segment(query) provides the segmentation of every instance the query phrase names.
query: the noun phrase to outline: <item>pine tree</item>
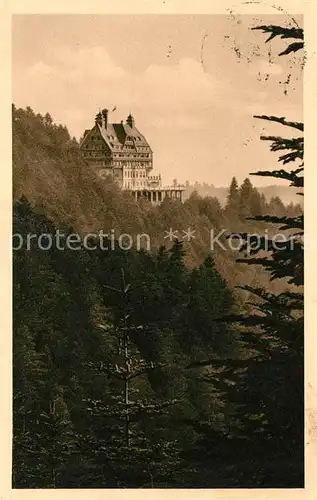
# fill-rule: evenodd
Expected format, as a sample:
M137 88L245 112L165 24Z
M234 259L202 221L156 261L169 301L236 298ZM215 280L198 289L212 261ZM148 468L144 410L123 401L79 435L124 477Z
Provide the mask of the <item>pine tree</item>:
M231 318L247 328L246 343L256 354L246 364L247 371L245 388L247 394L257 394L255 409L245 403L240 417L244 423L244 428L252 423L253 427L252 436L259 432L270 450L269 443L273 443L276 455L282 456L288 452L292 453L293 461L288 466L290 475L289 482L293 485L303 485L303 441L304 437L303 406L303 298L302 290L303 280L303 216L288 217L275 215L258 215L252 219L264 223L274 224L285 237L282 243L263 237L259 248L251 250L251 256L237 260L250 265L261 266L269 272L272 280L282 278L294 287L290 290L277 294L270 293L262 288L243 287L256 297L252 304L255 309L254 315L238 315ZM259 172L251 174L288 180L291 187L303 188L303 139L302 135L290 139L279 136L262 136L261 140L271 141L271 151L281 152L279 160L285 167L279 170ZM275 26L263 26L258 28L271 33L269 40L279 35L283 38L296 38L302 41L290 44L280 55L296 51L303 47L303 32L299 29L286 29ZM266 116L255 116L301 132L304 128L302 123L287 121L284 117ZM272 392L265 398L268 377L273 378L281 384L282 390L272 388ZM282 467L282 471L276 470L275 481L271 479L271 484L283 483L287 485L287 474ZM228 368L236 381L241 375L234 375L234 369ZM289 170L285 168L295 162L295 167ZM261 389L263 405L258 394ZM247 250L247 242L242 250ZM266 249L266 255L261 254ZM256 481L262 480L257 476ZM246 233L243 237L247 240Z
M164 418L167 408L177 403L177 399L161 401L138 397L140 390L146 391L145 380L149 372L160 367L160 364L142 358L138 349L133 342L134 328L129 322L129 301L128 297L132 290L131 286L126 283L124 272L122 268L121 288L108 287L118 296L121 307L121 318L116 328L100 325L108 333L115 335L117 346L113 364L104 365L101 361L98 369L114 380L113 388L115 392L111 394L108 403L101 400L87 400L88 408L92 416L92 425L95 430L95 434L89 438L89 450L94 449L94 461L99 467L99 474L94 471L94 481L93 486L104 487L163 487L173 482L173 477L180 462L178 446L176 442L164 440ZM105 473L105 466L111 472L110 476ZM142 329L143 325L139 325L136 329ZM163 428L161 423L163 419Z
M233 177L229 189L229 191L226 203L225 210L227 212L230 214L237 214L239 209L239 189L237 181L235 177Z
M210 349L210 353L215 352L218 357L222 350L230 349L230 335L225 325L221 325L217 320L222 317L224 313L230 314L233 304L233 297L221 275L217 271L213 257L209 255L200 266L192 271L189 280L189 302L183 331L188 332L189 338L187 343L193 347L200 344L202 352L206 353L206 349ZM192 339L192 333L195 329L195 335Z
M244 220L251 215L251 201L253 193L253 187L251 182L249 178L246 178L243 182L239 190L239 217L243 220Z
M20 250L14 251L13 258L14 295L13 300L14 313L13 348L13 487L18 488L56 488L76 486L78 481L77 470L82 467L80 447L76 423L71 410L85 391L89 391L91 387L90 376L82 366L83 361L92 358L101 345L92 327L90 313L90 301L96 298L88 277L85 281L82 274L88 263L82 254L67 251L59 252L52 248L45 251L39 249L36 244L28 251L25 244L27 234L55 234L55 227L45 216L36 213L25 199L14 205L14 233L22 235L24 244Z
M253 188L252 193L250 199L250 212L252 216L256 216L261 215L264 213L263 208L263 201L259 192L256 188Z
M250 251L251 257L247 254L237 262L262 267L269 273L271 280L282 279L291 286L288 290L278 293L270 293L262 287L242 287L251 294L250 306L253 312L231 315L224 318L226 322L241 326L240 334L244 345L244 355L242 359L207 360L193 363L188 367L208 366L210 370L207 380L232 404L231 433L230 441L235 450L237 460L231 471L235 486L254 487L303 487L304 477L304 438L303 305L303 216L280 216L274 215L258 215L250 219L257 222L275 225L284 236L284 242L273 241L272 237L262 236L260 247L248 248L248 233L239 234L245 241L242 252ZM285 168L272 171L258 172L250 174L289 180L291 187L303 188L303 139L302 135L291 139L278 136L261 136L262 140L271 141L271 150L281 152L279 160ZM273 26L261 26L257 28L271 34L269 41L276 36L301 40L289 45L280 55L296 52L303 47L303 30ZM301 132L305 129L302 123L287 121L284 117L266 116L255 116ZM223 451L228 444L228 439L219 437ZM287 166L295 162L299 164L287 171ZM249 184L243 190L250 193ZM209 435L204 431L205 438Z

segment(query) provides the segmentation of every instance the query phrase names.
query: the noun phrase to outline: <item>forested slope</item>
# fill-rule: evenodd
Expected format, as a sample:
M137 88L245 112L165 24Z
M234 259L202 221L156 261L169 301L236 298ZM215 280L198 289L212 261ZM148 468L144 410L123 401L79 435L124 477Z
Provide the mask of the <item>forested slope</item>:
M289 477L282 460L296 441L296 416L292 430L285 416L293 411L294 400L284 395L285 384L299 388L301 371L282 359L283 348L275 354L281 362L273 364L267 359L249 366L247 375L256 377L256 388L250 387L248 378L241 381L241 391L235 392L225 366L231 359L239 371L239 363L256 355L256 348L246 342L236 325L222 321L224 315L238 314L248 294L236 296L234 285L270 286L272 290L286 290L286 280L270 284L268 273L235 262L237 251L217 247L210 252L210 231L256 231L264 228L262 221L247 221L248 216L266 213L270 206L247 179L240 187L232 180L226 205L223 209L216 198L202 198L194 193L184 204L167 200L157 208L144 201L137 202L110 182L101 181L82 161L77 144L65 127L55 125L49 115L37 115L30 109L13 109L13 126L14 234L22 237L23 245L14 251L14 326L13 339L14 361L14 428L13 485L18 488L117 487L168 487L279 486L289 479L289 484L298 485L303 475L298 465L300 450L296 453ZM121 250L117 244L110 250L60 250L53 244L43 251L36 243L26 248L27 235L53 235L59 230L84 235L101 230L132 234L147 233L151 240L151 251ZM165 230L177 229L181 232L189 227L195 229L195 238L190 242L164 240ZM300 207L279 206L288 215L300 214ZM214 359L212 366L198 366L203 359ZM291 441L286 445L286 432L293 432Z

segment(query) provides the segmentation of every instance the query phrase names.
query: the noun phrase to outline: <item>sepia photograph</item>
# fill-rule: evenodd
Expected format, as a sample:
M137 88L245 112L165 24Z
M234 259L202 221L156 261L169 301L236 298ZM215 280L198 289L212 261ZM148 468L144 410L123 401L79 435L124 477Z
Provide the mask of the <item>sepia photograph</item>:
M12 489L234 489L238 488L295 489L305 488L304 375L304 232L303 219L304 151L303 76L306 59L303 16L272 8L272 14L240 14L231 10L224 14L18 14L12 15L12 172L13 201L12 254L13 269L12 398Z

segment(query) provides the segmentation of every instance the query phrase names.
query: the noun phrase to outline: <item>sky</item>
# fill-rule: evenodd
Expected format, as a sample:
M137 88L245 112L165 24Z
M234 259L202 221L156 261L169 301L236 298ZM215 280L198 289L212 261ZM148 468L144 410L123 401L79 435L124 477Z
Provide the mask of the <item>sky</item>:
M116 109L109 117L110 122L125 121L129 113L133 114L138 129L146 137L154 152L154 171L161 174L166 185L176 178L180 182L205 182L220 186L228 186L234 175L240 183L251 172L276 168L277 154L269 151L269 143L260 140L260 134L285 134L285 127L255 119L254 115L262 114L284 116L291 120L303 121L302 59L300 54L279 57L278 53L285 49L285 42L275 39L265 44L268 35L250 29L261 24L303 25L299 15L294 20L283 14L261 16L212 15L13 15L12 36L12 100L17 107L30 106L37 114L49 112L56 123L65 124L72 135L79 139L85 130L92 127L99 108ZM252 177L252 184L260 186L273 183L266 178Z

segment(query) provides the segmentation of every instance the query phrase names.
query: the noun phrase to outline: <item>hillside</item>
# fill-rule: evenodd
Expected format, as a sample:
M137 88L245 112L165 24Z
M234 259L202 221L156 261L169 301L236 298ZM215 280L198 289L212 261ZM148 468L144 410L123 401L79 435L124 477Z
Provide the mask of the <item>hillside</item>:
M282 484L302 485L302 449L299 437L303 429L300 393L302 370L289 326L290 316L274 312L273 329L280 328L283 336L276 341L259 334L258 322L244 338L231 316L242 311L255 312L258 303L246 304L249 292L236 292L235 285L263 286L272 291L287 291L286 280L269 281L271 275L252 266L236 263L238 251L225 247L210 248L210 231L261 231L264 223L248 220L248 216L272 210L282 214L297 215L301 208L297 206L285 207L277 197L268 203L246 178L240 187L232 180L226 205L222 207L217 198L200 196L194 193L183 203L166 200L157 208L142 199L137 203L129 193L120 191L113 183L99 180L81 159L77 143L64 127L55 125L48 114L44 116L13 107L13 167L14 201L13 208L14 242L23 241L13 251L13 393L13 488L98 488L133 487L184 488L255 486L278 487ZM78 234L97 246L92 250L82 245L79 251L50 244L58 230L70 235ZM119 244L122 233L130 234L134 243L137 234L146 233L150 239L150 248L124 250ZM111 234L112 228L117 240L105 250L100 246L100 229ZM171 241L163 237L170 228L178 230L182 239ZM195 238L187 242L182 230L194 229ZM212 359L212 366L199 368L201 360ZM291 464L284 459L289 453L293 456ZM28 248L28 235L36 236ZM271 310L267 317L271 328Z
M223 32L234 49L232 72L223 74L220 68L230 69L227 46L201 26L203 57L172 83L167 72L178 59L181 68L189 66L173 48L168 66L159 36L154 38L159 50L156 61L164 61L164 75L147 65L144 73L133 65L139 61L141 43L127 53L130 69L119 58L116 29L99 27L108 36L107 49L114 41L114 59L97 50L97 60L73 35L67 18L67 35L81 55L75 67L76 53L65 51L68 41L55 53L62 66L54 64L56 28L47 53L42 50L49 38L44 27L45 43L32 46L35 69L30 60L30 47L21 29L16 30L21 41L19 63L23 94L35 103L43 103L56 89L62 100L58 103L72 127L79 124L78 103L90 104L77 96L81 85L87 97L87 75L92 76L93 99L106 88L109 102L112 88L117 96L118 78L123 72L127 85L136 84L147 101L133 92L143 124L149 114L156 125L150 143L162 133L174 143L167 149L165 139L155 146L157 158L171 166L168 155L176 151L183 172L188 151L198 151L190 162L206 158L221 168L222 155L230 149L234 172L230 185L218 189L205 183L189 186L185 203L168 197L157 207L118 188L111 178L100 179L82 159L77 140L71 137L66 126L55 124L48 112L43 116L30 108L12 108L13 155L12 354L12 441L11 481L13 489L246 488L305 488L305 414L304 243L304 217L301 197L292 198L304 185L304 123L288 116L291 88L300 99L301 87L295 82L304 67L304 32L297 20L252 20L252 26L248 23L241 52L237 27L244 22L229 15L228 22L235 25L231 40L229 25ZM121 163L123 148L115 146L115 134L108 135L114 167L123 168L114 178L140 178L142 158L151 158L127 137L128 176ZM278 66L288 74L286 83L278 70L264 77L261 94L238 75L248 76L258 54L258 63ZM86 157L94 166L108 156L93 132ZM252 174L241 180L240 173L254 167L256 176L272 179L264 192L254 187ZM207 68L210 48L219 72L212 80ZM109 130L106 110L96 117L104 134ZM158 119L164 103L172 129ZM254 142L252 148L242 147L259 135L268 154ZM257 29L265 34L264 51L257 44ZM289 196L273 183L289 183ZM197 67L204 86L194 85ZM258 112L275 114L251 116L256 101ZM29 33L33 42L38 42L35 26ZM203 137L205 154L196 149ZM194 97L203 98L203 108L196 105ZM252 132L249 127L254 118L260 120ZM185 44L183 54L191 55L190 45ZM183 35L192 32L186 20ZM216 46L225 50L219 59ZM36 57L36 48L41 48L41 57ZM31 72L38 87L32 87ZM177 121L171 124L171 109ZM178 131L180 142L173 142Z
M292 215L300 210L299 206L284 207L280 200L269 204L259 197L257 190L247 183L241 204L241 213L226 211L215 197L201 197L194 193L182 204L177 201L165 200L159 207L154 207L145 200L135 201L129 193L120 191L110 179L106 182L98 178L92 170L82 160L76 140L71 138L66 127L54 124L49 114L43 116L36 114L30 109L16 109L13 105L13 192L14 200L18 200L22 195L41 213L52 219L57 227L61 229L71 228L83 236L88 233L103 230L106 234L112 232L116 238L125 233L131 235L135 246L136 235L146 233L149 237L151 251L157 251L161 245L171 245L166 232L171 228L178 231L177 235L181 240L188 228L195 230L194 237L190 242L184 241L185 261L188 266L192 267L201 263L211 250L211 230L215 236L223 230L236 232L248 230L256 232L257 226L246 220L247 215L252 215L252 203L257 210ZM246 282L255 285L259 282L269 284L269 280L261 270L256 271L248 266L234 264L239 252L214 244L214 253L217 268L231 287ZM272 283L270 289L281 289L284 284ZM221 239L225 246L225 238Z

